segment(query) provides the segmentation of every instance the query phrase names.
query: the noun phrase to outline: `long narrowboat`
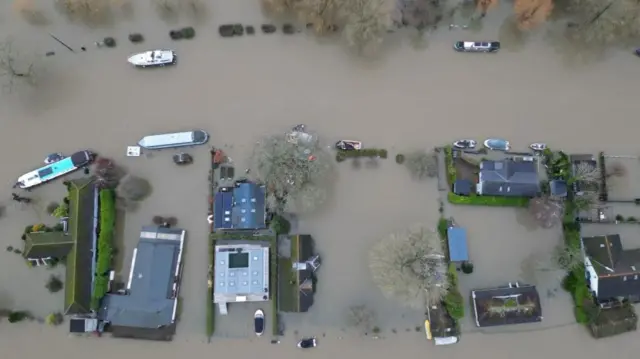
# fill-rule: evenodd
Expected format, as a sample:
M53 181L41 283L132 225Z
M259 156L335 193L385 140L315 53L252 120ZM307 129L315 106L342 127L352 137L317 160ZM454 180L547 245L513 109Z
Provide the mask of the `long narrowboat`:
M87 150L74 153L70 156L37 169L29 172L19 177L15 186L24 189L32 188L50 181L54 179L76 171L92 163L96 156L95 154Z

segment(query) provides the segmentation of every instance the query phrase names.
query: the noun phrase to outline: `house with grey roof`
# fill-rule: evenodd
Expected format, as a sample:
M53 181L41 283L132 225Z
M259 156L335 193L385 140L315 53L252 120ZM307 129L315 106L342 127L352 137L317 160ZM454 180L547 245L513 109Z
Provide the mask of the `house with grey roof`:
M129 338L160 340L170 340L175 332L179 287L181 271L181 259L184 247L186 231L181 229L160 227L143 227L138 244L133 253L129 276L126 288L116 293L109 293L103 299L99 314L99 318L107 324L113 336Z
M615 302L621 299L636 302L640 301L640 249L624 249L622 243L620 235L614 234L605 236L585 237L581 238L585 256L585 267L588 284L594 298L600 303Z
M270 245L269 241L232 239L233 240L216 240L215 251L213 301L218 305L220 314L225 316L228 312L226 304L242 302L261 302L268 301L270 296L269 274L270 270L269 251Z
M540 182L535 163L531 161L515 161L511 159L506 159L499 161L485 160L480 163L480 168L476 190L477 195L498 196L525 197L534 197L540 193Z

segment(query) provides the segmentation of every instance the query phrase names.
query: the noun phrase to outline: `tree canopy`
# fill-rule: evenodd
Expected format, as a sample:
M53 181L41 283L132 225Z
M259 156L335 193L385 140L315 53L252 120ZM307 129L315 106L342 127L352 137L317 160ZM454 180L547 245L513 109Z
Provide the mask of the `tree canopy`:
M422 226L416 226L405 231L393 234L375 245L370 252L369 260L370 268L374 281L387 297L396 299L406 305L417 308L423 308L426 298L431 302L439 302L446 294L450 285L447 274L448 268L440 239L435 232Z
M301 140L296 143L290 142L290 134L280 134L267 136L256 142L251 160L250 172L253 180L265 184L267 188L267 201L270 209L278 212L309 213L324 203L328 196L334 173L334 165L332 156L321 146L315 135L306 133L302 135L306 140ZM310 135L310 139L304 135Z

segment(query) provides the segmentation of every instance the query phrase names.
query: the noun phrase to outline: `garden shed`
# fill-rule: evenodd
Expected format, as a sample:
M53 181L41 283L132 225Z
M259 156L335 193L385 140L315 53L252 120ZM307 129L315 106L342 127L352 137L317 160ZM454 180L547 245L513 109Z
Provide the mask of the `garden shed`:
M454 194L462 196L468 196L472 193L473 185L471 181L469 180L460 179L455 181L453 186L453 190Z
M459 227L449 227L447 230L447 236L450 262L455 263L461 263L469 260L468 250L467 243L467 234L466 229Z

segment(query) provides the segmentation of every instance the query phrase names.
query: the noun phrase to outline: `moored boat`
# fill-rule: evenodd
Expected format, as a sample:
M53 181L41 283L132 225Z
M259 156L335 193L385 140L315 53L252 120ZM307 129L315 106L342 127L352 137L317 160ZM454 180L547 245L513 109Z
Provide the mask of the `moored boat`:
M255 333L257 336L261 336L264 332L264 326L265 318L264 313L261 309L257 309L254 315L254 329Z
M90 151L86 150L74 153L70 156L54 162L25 174L19 177L14 187L18 187L22 189L28 189L50 181L54 179L76 171L90 164L95 159L96 155Z
M346 151L357 150L361 150L362 148L362 143L361 141L351 140L341 140L336 143L335 147L340 150Z
M474 149L478 143L474 140L468 139L462 139L454 142L453 145L455 148L462 149Z
M200 145L204 144L208 141L209 137L208 133L202 130L194 130L192 131L149 135L142 138L138 143L139 146L148 150L180 147L189 146Z
M128 58L128 62L134 66L143 68L148 67L158 67L170 65L174 65L177 60L177 56L173 50L166 50L161 49L157 50L146 51L139 53L133 55Z
M547 147L548 146L544 143L533 143L529 146L532 150L537 151L544 151Z
M499 151L509 151L510 149L510 145L509 141L502 139L491 138L484 141L484 145L487 149Z

